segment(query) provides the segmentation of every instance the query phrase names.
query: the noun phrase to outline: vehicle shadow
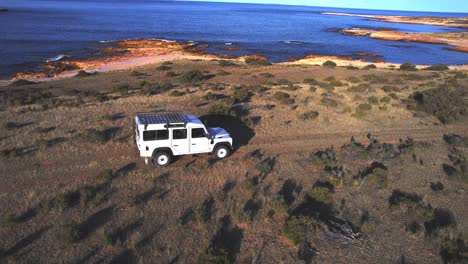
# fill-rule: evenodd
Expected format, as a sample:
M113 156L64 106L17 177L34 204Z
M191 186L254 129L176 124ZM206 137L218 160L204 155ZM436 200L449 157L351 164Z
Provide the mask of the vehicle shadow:
M236 117L228 115L214 114L210 114L199 117L199 119L208 127L220 127L225 129L230 134L233 139L233 146L235 152L239 147L247 145L250 141L255 135L254 130L246 125L243 121Z

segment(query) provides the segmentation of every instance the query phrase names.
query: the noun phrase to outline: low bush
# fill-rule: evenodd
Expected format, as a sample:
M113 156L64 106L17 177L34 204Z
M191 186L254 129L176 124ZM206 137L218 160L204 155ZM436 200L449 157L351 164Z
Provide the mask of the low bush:
M376 84L384 84L389 82L389 80L383 76L381 75L372 74L362 75L363 80Z
M166 65L163 65L156 67L156 70L159 71L167 71L171 70L171 67Z
M410 62L406 62L402 64L401 64L399 68L400 68L401 71L417 71L416 65Z
M409 96L407 103L409 110L423 111L436 117L443 123L452 123L458 121L465 120L468 115L468 110L465 101L468 95L465 88L449 88L445 86L441 86L441 87L429 89L421 92L416 92Z
M325 97L323 97L320 101L321 104L325 106L334 108L338 107L338 101L335 100L331 98Z
M96 175L96 181L97 179L98 183L107 183L111 181L114 177L115 176L112 171L111 169L107 169L98 173L97 177Z
M449 70L449 67L447 65L441 64L436 64L431 66L430 66L426 68L425 69L425 70L438 71L444 71Z
M86 72L85 70L81 70L74 76L77 77L83 77L92 76L97 74L97 72Z
M352 83L358 83L362 81L357 77L355 76L349 76L351 77L346 78L346 80Z
M261 76L267 78L273 78L275 75L272 74L267 72L268 73L264 73L258 74Z
M346 66L346 69L351 70L359 70L359 68L358 67L349 65L350 66Z
M390 97L385 96L384 98L383 96L380 100L380 102L385 103L389 103L391 99Z
M306 112L301 115L300 114L300 119L305 121L306 120L310 120L315 119L319 116L319 112L315 111L310 111Z
M313 85L318 85L319 83L318 81L313 78L307 78L303 80L303 83L305 83Z
M293 104L295 102L294 99L290 98L290 94L283 92L282 92L279 91L274 93L273 98L277 101L283 104L288 105Z
M218 64L223 67L234 66L238 66L237 64L232 61L226 60L221 60L217 62L219 63Z
M369 111L373 108L372 107L371 105L366 103L363 103L358 106L358 110L363 111Z
M15 81L10 84L12 86L20 86L29 85L36 84L36 82L34 82L24 79L19 79Z
M144 83L142 87L141 92L144 95L152 95L168 91L173 88L172 84L168 83L163 84L155 83L154 84L148 83Z
M179 91L180 90L176 90L172 91L170 94L169 92L169 96L178 97L185 95L185 92Z
M349 88L348 89L349 92L356 92L363 93L369 91L371 89L371 85L367 83L362 83L355 86L353 86Z
M245 60L245 63L249 65L263 66L267 66L272 65L272 63L265 59L257 59L253 58L249 58Z
M141 72L134 70L130 72L130 76L138 77L139 76L144 76L145 74Z
M182 74L180 77L181 81L185 83L196 83L201 81L205 78L204 77L203 73L199 70L192 70Z
M232 109L232 105L228 103L224 102L220 102L222 103L217 103L212 105L209 109L209 113L213 114L226 115L232 115L233 111L230 109Z
M365 66L361 69L365 70L376 69L377 68L375 64L369 64Z
M379 104L379 98L375 96L371 96L368 98L368 102L371 104L375 104L373 105Z
M312 238L316 236L316 232L320 229L320 224L314 219L310 217L304 216L291 216L286 222L283 227L283 234L296 245L304 244L307 240Z
M117 86L112 89L113 92L117 92L119 93L123 96L128 94L130 88L128 84L124 84Z
M335 62L329 60L325 61L322 65L322 66L327 67L333 68L337 66L337 64Z

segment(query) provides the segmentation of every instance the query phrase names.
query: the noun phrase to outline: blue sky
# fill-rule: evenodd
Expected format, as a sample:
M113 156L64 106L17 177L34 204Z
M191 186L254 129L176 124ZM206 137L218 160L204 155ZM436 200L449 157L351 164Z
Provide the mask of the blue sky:
M232 2L253 3L259 3L264 4L268 3L277 4L301 5L335 7L356 8L373 9L396 10L421 11L444 12L453 12L468 13L468 0L288 0L213 0L193 0L197 1Z

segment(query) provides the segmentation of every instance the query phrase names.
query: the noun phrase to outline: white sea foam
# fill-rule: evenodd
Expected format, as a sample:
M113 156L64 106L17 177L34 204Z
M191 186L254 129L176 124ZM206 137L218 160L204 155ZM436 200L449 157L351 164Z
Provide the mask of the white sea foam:
M298 41L294 41L288 40L290 41L282 41L287 44L300 45L304 44L304 42Z
M70 56L64 54L60 54L56 56L48 59L47 58L46 62L50 62L62 60L63 58L70 57Z

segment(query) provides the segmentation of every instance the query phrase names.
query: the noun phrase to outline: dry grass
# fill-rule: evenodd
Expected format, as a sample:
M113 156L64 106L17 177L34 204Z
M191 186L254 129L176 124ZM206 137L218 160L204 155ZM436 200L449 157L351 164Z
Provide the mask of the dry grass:
M0 88L1 94L45 90L53 95L29 103L14 105L2 102L0 136L2 178L0 204L2 211L0 262L25 262L29 260L79 262L149 260L192 262L207 258L234 260L241 263L256 259L262 263L291 262L311 256L316 262L334 262L339 255L349 262L395 262L402 258L416 262L440 262L439 245L426 237L405 231L406 222L420 219L406 219L405 208L389 207L388 200L394 189L418 194L435 208L449 208L458 225L451 231L458 235L466 227L464 197L467 183L445 175L442 164L449 164L450 147L442 141L442 134L449 132L466 135L466 122L443 125L432 115L416 116L399 100L382 100L390 91L403 100L415 91L407 86L422 90L429 88L417 85L427 81L428 72L416 73L424 76L423 80L412 79L393 84L400 72L372 69L374 83L371 90L355 91L348 89L371 72L313 66L238 66L229 68L214 61L176 61L168 67L178 75L198 69L204 77L193 82L167 74L153 65L137 68L138 76L126 71L104 73L52 82ZM216 162L209 155L186 156L179 158L167 169L144 164L133 143L132 118L136 112L170 111L206 115L215 104L226 103L231 111L242 112L241 118L251 118L252 124L240 131L245 138L236 138L241 145L229 159ZM298 238L297 246L283 233L286 220L300 217L291 213L307 199L307 192L314 199L332 208L330 217L349 220L365 237L351 241L330 238L324 230L333 228L329 218L308 216L304 221L315 229L310 236ZM393 144L392 151L398 148L398 139L409 137L427 142L411 147L394 157L386 146L372 142L374 137ZM378 170L362 174L376 159L385 164L385 185L354 179L356 175L382 175ZM387 106L387 111L379 111L376 106L358 119L349 111L367 103L370 96L381 99L375 103ZM336 159L312 160L311 152L334 145ZM330 75L340 84L332 89L319 87L312 93L309 89L312 78L323 84ZM143 83L173 84L150 95L142 92ZM287 93L294 103L285 105L273 99L276 92ZM334 191L328 194L315 186L317 181L333 183ZM79 105L53 104L48 100L74 100L79 97L82 101ZM287 91L275 82L288 79L296 87ZM238 97L237 101L205 96L211 89L213 94ZM352 135L367 148L356 145L339 148L348 143ZM441 182L445 188L435 193L430 187L430 182ZM441 83L453 73L442 72L433 82ZM335 100L336 108L321 104L324 97ZM398 89L384 89L383 78ZM109 99L101 102L95 96L96 91ZM229 69L230 75L214 75L222 69ZM312 114L313 120L303 121L303 113ZM457 149L466 156L466 146L456 145ZM303 222L291 220L289 227L297 226ZM339 171L344 171L344 179L336 178ZM40 105L47 102L50 106L45 109ZM112 89L126 84L126 89ZM466 80L462 78L457 81L466 85ZM269 74L253 76L252 72ZM55 252L54 258L44 252ZM365 137L372 133L371 142Z

